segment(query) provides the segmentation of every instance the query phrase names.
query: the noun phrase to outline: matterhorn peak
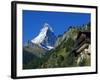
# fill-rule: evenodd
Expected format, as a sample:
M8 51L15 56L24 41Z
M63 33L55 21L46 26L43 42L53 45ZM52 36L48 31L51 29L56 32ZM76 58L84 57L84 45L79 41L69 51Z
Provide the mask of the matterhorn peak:
M54 47L56 39L56 36L55 36L53 31L49 24L47 23L45 23L42 29L41 29L39 34L38 35L38 36L31 40L32 43L37 44L45 48L46 48L50 49Z
M49 27L49 24L48 23L44 23L44 27Z
M53 32L53 30L48 23L44 23L43 28L42 27L41 32L43 32L49 30Z

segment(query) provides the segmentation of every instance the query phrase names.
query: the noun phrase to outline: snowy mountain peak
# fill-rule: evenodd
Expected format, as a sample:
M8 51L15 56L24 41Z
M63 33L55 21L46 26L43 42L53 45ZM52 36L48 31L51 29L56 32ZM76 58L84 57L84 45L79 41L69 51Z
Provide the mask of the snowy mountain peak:
M43 32L49 30L53 32L53 30L48 23L46 23L43 25L43 29L42 27L41 32Z
M56 37L52 29L48 23L45 23L42 29L41 29L39 34L38 35L38 36L31 40L32 43L37 44L43 48L45 48L49 50L54 48L55 43L56 41Z

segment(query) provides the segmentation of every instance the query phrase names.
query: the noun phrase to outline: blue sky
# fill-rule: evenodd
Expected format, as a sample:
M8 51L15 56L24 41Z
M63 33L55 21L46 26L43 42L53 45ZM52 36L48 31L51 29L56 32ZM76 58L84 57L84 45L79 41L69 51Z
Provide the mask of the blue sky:
M62 34L63 32L67 30L69 26L77 26L81 25L86 24L90 21L91 15L88 13L78 13L62 12L55 12L39 11L23 10L23 43L26 43L27 41L32 39L37 36L40 31L41 28L43 27L44 23L48 23L52 28L56 36L57 35Z

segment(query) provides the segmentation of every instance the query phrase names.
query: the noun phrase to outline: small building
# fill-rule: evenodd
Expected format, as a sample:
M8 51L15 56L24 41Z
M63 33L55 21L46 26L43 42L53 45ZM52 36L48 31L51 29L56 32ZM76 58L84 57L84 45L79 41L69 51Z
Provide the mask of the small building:
M81 61L82 62L83 59L88 59L89 63L88 63L90 66L90 62L89 58L90 60L91 48L91 32L89 31L80 31L78 34L74 47L72 51L77 58L77 63L78 65Z

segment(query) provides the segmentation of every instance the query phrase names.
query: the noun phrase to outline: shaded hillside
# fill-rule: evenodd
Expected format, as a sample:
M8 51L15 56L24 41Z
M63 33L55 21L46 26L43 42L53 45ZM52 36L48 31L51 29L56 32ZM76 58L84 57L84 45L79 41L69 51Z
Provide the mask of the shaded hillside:
M23 51L23 69L31 69L39 67L41 64L41 56L42 58L45 54L46 52L47 51L37 45L29 43L27 46L24 46Z

